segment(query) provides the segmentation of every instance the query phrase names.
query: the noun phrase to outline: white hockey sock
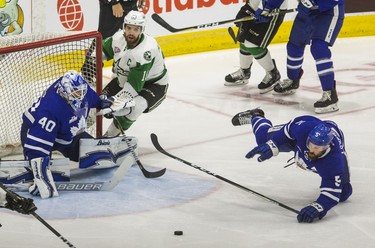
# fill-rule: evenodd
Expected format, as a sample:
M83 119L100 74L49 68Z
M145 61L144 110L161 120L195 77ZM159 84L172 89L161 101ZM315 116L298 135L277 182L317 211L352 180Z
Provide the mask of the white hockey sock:
M269 51L267 51L267 54L261 58L259 59L257 59L257 61L265 70L266 71L268 72L273 70L274 68L274 64L273 64L271 56Z
M114 121L112 121L112 122L108 128L105 134L106 137L113 137L117 136L121 133L119 129L115 126Z

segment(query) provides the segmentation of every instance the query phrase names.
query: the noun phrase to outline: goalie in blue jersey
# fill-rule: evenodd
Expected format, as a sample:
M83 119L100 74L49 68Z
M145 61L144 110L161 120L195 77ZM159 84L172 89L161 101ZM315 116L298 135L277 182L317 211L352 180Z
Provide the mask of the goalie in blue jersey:
M258 108L238 113L233 117L232 124L236 126L248 124L252 125L253 130L258 146L247 153L246 158L251 158L256 155L260 155L257 160L261 162L279 154L279 152L294 152L294 160L297 166L303 169L317 173L321 177L320 190L320 195L314 202L301 209L297 217L298 222L312 222L317 218L321 219L326 215L328 211L339 203L347 200L352 195L352 187L350 183L350 176L343 133L333 121L324 121L312 116L301 116L297 117L285 124L273 126L270 120L266 118L263 110Z
M85 80L78 72L71 70L66 73L45 90L42 96L22 115L23 123L21 129L21 141L25 158L30 161L30 165L34 176L34 183L29 187L29 192L34 195L39 195L43 198L58 196L58 194L51 171L49 167L51 152L57 150L72 161L79 161L79 154L80 138L94 138L85 131L87 127L86 121L88 117L90 109L94 108L99 109L105 113L112 113L124 108L130 103L122 101L113 97L99 96L94 90L90 88Z

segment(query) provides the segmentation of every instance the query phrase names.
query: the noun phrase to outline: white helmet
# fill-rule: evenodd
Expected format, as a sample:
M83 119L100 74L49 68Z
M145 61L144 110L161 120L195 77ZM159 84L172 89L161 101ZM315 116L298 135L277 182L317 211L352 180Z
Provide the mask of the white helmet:
M144 32L146 24L146 20L145 16L143 12L131 10L125 17L123 27L124 29L126 24L132 25L141 26L141 33Z
M74 70L69 70L69 71L65 73L58 84L58 88L57 93L66 100L67 100L70 105L75 109L81 108L80 107L82 102L87 92L88 84L78 72Z

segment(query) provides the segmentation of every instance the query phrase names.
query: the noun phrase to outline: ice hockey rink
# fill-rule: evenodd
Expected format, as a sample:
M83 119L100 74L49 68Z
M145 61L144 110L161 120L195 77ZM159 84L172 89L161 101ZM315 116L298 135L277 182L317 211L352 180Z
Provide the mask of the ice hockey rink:
M125 247L148 248L178 247L183 248L230 248L276 247L280 248L315 247L348 248L357 247L366 248L375 247L375 168L374 163L375 117L375 37L338 39L332 50L338 90L340 111L318 116L337 122L344 132L351 170L353 194L349 200L333 208L323 220L308 224L298 224L295 213L238 188L201 171L159 153L151 143L150 133L157 134L161 145L170 153L207 170L284 204L298 210L316 199L319 193L320 178L313 173L301 170L294 165L284 168L293 153L282 154L260 164L255 159L247 160L244 155L256 145L250 126L233 127L231 123L232 116L241 111L257 107L261 107L274 124L284 123L299 115L314 115L313 103L321 97L321 90L312 56L307 48L303 67L305 72L299 89L295 95L284 97L276 97L271 94L259 95L257 87L265 73L255 61L249 85L237 87L224 87L224 76L238 69L238 51L234 49L173 57L166 60L170 76L170 85L167 98L156 110L140 117L126 135L138 137L140 158L146 169L151 171L167 168L166 175L156 179L146 179L137 167L132 167L119 185L110 192L87 192L81 193L61 192L58 198L43 200L35 198L37 213L74 245L80 248L121 248ZM69 247L32 216L25 216L3 209L0 216L0 248ZM268 47L278 64L283 79L286 75L286 44L278 44ZM184 231L182 236L174 236L176 230ZM104 75L108 79L111 73L107 68Z

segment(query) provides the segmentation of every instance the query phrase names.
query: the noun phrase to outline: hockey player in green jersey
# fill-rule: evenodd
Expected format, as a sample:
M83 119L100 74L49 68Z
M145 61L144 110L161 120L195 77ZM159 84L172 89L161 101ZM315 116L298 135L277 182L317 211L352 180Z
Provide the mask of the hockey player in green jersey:
M168 75L163 54L156 40L150 36L144 33L146 23L145 16L142 12L136 11L130 11L124 18L124 28L103 41L103 51L105 60L113 59L113 78L103 90L103 94L110 96L114 96L122 100L127 99L135 102L135 106L130 108L124 108L124 110L113 113L116 117L109 127L106 135L111 137L119 134L121 129L126 130L134 123L141 114L149 112L156 108L165 98L168 87ZM107 115L106 117L112 117Z

